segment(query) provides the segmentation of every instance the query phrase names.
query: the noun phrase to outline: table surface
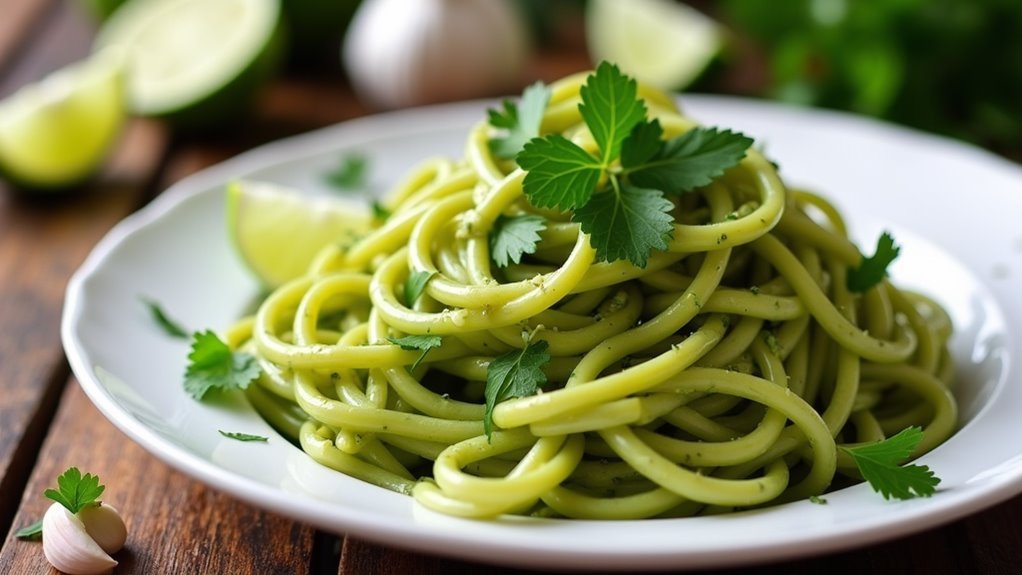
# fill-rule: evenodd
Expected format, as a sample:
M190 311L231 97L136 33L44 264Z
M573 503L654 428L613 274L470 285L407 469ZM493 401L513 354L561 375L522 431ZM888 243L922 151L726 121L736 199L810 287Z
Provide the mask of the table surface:
M262 143L369 113L344 84L340 75L289 75L273 83L260 100L252 122L229 135L199 140L176 137L155 121L132 119L103 175L76 195L58 198L32 198L15 195L0 182L0 531L6 534L0 554L0 573L42 573L50 569L38 543L16 540L14 531L40 518L48 503L41 495L60 472L72 465L99 475L107 485L108 499L124 510L130 532L126 548L117 554L119 574L167 573L414 574L465 572L520 573L514 568L486 566L405 551L319 530L234 500L163 464L124 436L93 407L70 372L59 340L59 322L67 279L108 229L180 178ZM1020 573L1022 560L1022 496L941 527L877 545L839 553L729 571L733 573L980 573ZM80 57L88 51L94 26L72 3L59 0L1 0L0 7L0 94L8 94L19 86ZM554 53L535 59L530 73L547 81L587 65L581 55Z

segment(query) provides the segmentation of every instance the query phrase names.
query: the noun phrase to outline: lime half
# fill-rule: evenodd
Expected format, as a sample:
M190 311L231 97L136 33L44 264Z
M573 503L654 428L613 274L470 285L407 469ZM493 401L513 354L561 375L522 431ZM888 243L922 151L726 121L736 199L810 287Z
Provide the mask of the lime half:
M280 0L132 0L117 10L103 26L96 39L97 48L121 45L129 58L128 93L131 110L140 115L162 117L182 128L199 129L220 125L246 111L258 90L270 77L280 63L281 27Z
M724 40L722 29L714 20L689 6L670 0L591 0L586 13L586 29L590 56L597 62L606 60L617 64L623 72L634 77L640 82L664 89L682 89L694 81L721 50Z
M311 197L276 184L238 180L227 187L227 220L228 232L242 260L266 286L275 287L305 274L317 253L328 244L349 245L371 230L372 219L368 211L330 197Z
M0 166L6 176L22 187L43 189L68 187L84 180L97 170L120 133L125 117L123 58L115 52L107 51L56 72L37 83L28 85L0 103Z

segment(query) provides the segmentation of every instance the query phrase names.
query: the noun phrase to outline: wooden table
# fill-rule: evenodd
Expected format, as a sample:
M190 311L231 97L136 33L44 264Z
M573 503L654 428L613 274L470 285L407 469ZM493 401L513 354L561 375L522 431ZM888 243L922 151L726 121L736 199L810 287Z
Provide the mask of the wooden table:
M103 177L80 193L63 198L27 198L0 187L0 533L6 534L0 554L0 574L43 573L49 568L39 543L15 540L13 532L41 517L48 503L41 495L61 471L73 465L101 476L107 485L108 498L124 511L130 532L126 548L117 555L119 574L341 573L345 575L454 573L467 572L518 573L515 569L491 567L409 552L319 530L234 500L166 466L124 436L100 415L81 391L63 356L58 330L66 281L100 237L114 224L183 176L261 143L368 113L344 85L337 73L328 78L288 77L273 84L259 104L256 119L242 131L207 140L175 138L156 122L133 119ZM972 516L913 536L857 550L731 572L782 573L1022 573L1022 496ZM73 3L54 0L2 0L0 12L0 95L86 54L94 30ZM577 55L554 55L536 61L534 75L549 80L587 64Z

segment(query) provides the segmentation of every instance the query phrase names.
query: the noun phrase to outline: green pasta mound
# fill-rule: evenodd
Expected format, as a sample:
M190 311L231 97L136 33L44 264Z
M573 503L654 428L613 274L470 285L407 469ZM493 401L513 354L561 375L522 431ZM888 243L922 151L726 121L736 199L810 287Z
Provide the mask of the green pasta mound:
M591 519L632 519L721 513L808 498L862 479L854 461L840 446L879 441L911 426L924 429L912 457L927 452L949 437L956 425L956 403L950 391L954 371L947 345L952 331L949 315L929 297L899 289L884 277L863 291L850 292L848 278L864 261L837 209L821 196L784 185L774 165L754 148L709 182L684 193L664 193L669 229L642 264L613 255L613 245L594 246L576 210L535 206L526 193L528 174L511 155L495 153L508 145L507 130L482 120L468 135L465 158L428 160L408 175L382 203L389 217L355 245L326 245L306 275L275 290L229 334L230 345L255 355L263 372L245 393L259 413L318 462L345 474L414 497L420 505L446 514L482 518L508 514ZM600 142L580 111L588 75L580 74L555 82L541 108L539 136L556 136L595 154ZM667 141L699 127L667 95L639 85L638 98ZM623 173L615 162L595 185Z

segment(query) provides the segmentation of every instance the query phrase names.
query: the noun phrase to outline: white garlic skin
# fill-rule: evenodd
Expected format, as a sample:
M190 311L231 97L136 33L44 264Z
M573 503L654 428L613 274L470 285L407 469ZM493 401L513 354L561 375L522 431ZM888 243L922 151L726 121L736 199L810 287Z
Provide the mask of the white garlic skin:
M90 537L108 554L113 554L123 548L127 538L127 528L117 509L105 503L94 506L87 506L79 511L78 516Z
M119 563L109 556L89 534L82 520L58 503L53 503L43 517L43 551L48 561L57 569L69 575L96 575L108 572Z
M502 94L518 87L529 49L529 38L520 14L508 0L365 0L356 13L347 33L343 53L346 69L355 89L363 99L383 108L404 107L436 102Z

